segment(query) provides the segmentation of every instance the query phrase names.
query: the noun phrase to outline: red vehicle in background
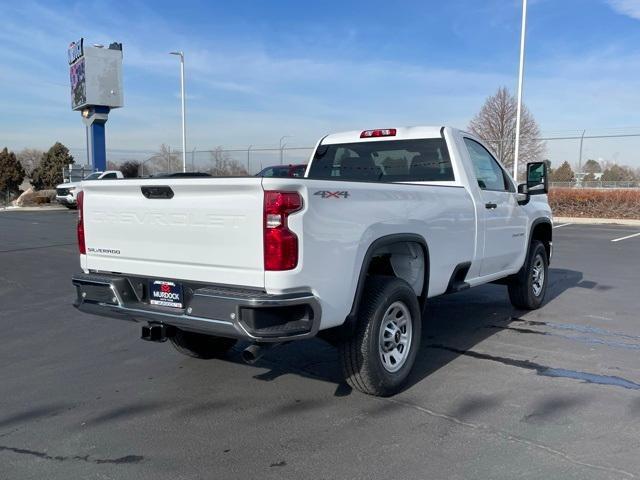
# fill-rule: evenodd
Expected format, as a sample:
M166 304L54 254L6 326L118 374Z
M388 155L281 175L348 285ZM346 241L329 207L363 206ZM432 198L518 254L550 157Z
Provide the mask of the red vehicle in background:
M267 167L260 171L256 176L263 177L304 177L307 166L306 164L291 164L289 165L280 165Z

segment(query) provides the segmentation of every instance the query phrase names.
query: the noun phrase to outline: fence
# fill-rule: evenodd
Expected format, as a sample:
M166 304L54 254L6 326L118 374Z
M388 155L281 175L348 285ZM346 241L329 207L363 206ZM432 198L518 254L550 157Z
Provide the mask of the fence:
M612 165L631 165L629 171L633 176L629 178L622 178L617 182L581 182L553 185L572 186L581 186L595 188L637 188L636 183L640 182L640 133L627 133L628 131L612 130L555 132L544 135L538 139L544 144L543 153L536 158L550 160L553 168L557 168L565 161L571 165L574 172L581 172L589 160L596 160L603 171ZM220 147L209 150L196 148L186 153L186 169L190 171L201 171L216 175L225 174L255 174L265 167L273 165L307 163L313 150L312 146L273 148L259 148L250 146L246 148L229 149ZM127 161L134 161L140 164L139 174L143 176L182 171L182 154L180 150L164 145L158 151L146 150L127 150L109 149L107 155L110 165L116 166ZM78 163L86 163L86 149L71 149ZM519 168L520 175L524 174L524 168ZM501 140L498 142L512 142L512 140Z
M564 182L556 182L554 181L550 182L550 188L580 188L603 189L640 189L640 181L582 181L574 180L576 181Z
M288 164L306 164L313 151L313 147L256 148L250 147L243 149L224 149L219 147L212 150L199 150L195 149L187 152L186 157L186 170L209 173L213 175L254 175L269 166ZM108 169L118 168L126 162L135 162L139 164L138 174L143 177L161 174L180 172L183 170L182 150L174 149L168 146L162 146L158 151L140 150L107 150L108 165ZM77 162L85 164L85 153L80 149L70 149ZM68 169L64 170L65 179L69 176Z

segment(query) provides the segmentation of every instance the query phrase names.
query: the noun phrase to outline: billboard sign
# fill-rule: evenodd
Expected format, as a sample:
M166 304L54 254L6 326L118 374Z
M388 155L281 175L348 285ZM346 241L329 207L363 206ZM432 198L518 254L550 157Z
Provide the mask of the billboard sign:
M123 106L122 83L122 45L114 42L107 49L100 45L84 46L84 41L81 37L79 41L71 43L68 49L68 57L71 93L71 105L73 110L81 110L89 106L103 106L111 108L117 108Z

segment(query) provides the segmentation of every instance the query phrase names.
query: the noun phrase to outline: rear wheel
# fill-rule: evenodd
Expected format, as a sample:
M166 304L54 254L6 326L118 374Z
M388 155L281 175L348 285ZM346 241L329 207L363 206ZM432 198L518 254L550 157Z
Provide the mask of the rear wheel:
M182 354L196 358L204 359L219 358L223 357L235 344L237 340L233 339L202 334L176 329L175 335L171 336L170 340L173 346Z
M394 277L372 276L367 281L359 309L355 334L341 343L340 352L345 379L350 386L365 393L378 396L389 396L398 392L406 380L413 366L420 343L421 329L420 310L416 295L411 287L404 281Z
M547 253L543 243L537 240L532 240L527 257L522 268L510 281L508 285L509 298L513 306L520 309L529 310L533 310L538 308L542 305L547 288L548 276L548 262Z

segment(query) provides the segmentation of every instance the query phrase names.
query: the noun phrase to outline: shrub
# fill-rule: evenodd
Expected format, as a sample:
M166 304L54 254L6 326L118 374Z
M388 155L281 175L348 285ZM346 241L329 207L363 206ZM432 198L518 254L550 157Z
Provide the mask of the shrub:
M555 216L574 217L631 219L640 219L640 190L628 189L587 189L553 188L549 193L549 202Z
M133 178L138 177L139 174L140 162L136 161L126 161L120 165L119 169L123 174L124 178Z

